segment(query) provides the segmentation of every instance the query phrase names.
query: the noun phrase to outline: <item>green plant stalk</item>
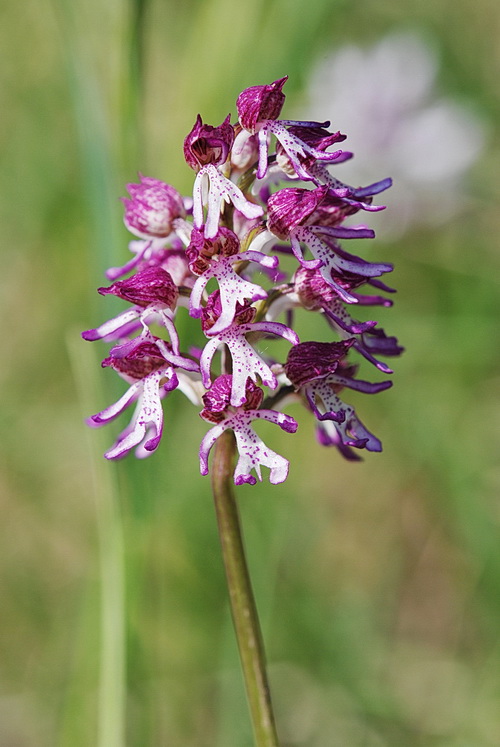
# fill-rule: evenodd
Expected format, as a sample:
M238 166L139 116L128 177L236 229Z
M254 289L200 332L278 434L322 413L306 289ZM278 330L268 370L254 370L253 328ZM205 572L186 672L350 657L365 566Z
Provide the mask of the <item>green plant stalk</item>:
M226 430L216 443L212 468L212 486L223 558L229 593L231 610L240 656L254 734L256 747L279 747L271 700L270 690L267 676L263 641L244 550L240 521L232 483L235 443L233 433Z

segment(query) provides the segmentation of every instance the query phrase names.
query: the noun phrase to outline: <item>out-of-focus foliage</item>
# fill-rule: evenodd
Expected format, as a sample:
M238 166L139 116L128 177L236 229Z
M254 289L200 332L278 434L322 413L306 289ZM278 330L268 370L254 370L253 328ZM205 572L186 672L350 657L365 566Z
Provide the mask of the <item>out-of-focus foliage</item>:
M79 341L79 331L107 318L114 301L96 297L105 267L125 260L127 239L118 198L139 170L189 191L193 175L183 162L181 144L199 111L208 123L218 124L233 107L240 89L288 74L286 114L299 106L314 65L346 43L370 47L394 29L415 30L432 40L442 60L436 83L440 93L468 105L490 126L499 116L498 0L477 0L473 14L466 0L360 3L325 0L259 0L238 5L228 0L107 2L56 0L49 6L30 1L4 5L0 33L3 271L0 280L3 315L0 498L3 518L1 534L0 747L160 747L247 747L252 741L228 611L209 483L198 475L197 445L206 427L179 396L167 404L165 439L150 461L107 464L99 456L114 434L86 431L82 418L107 404L120 386L99 369L95 348ZM239 493L250 563L263 620L280 733L288 747L494 747L500 743L500 527L498 293L500 136L491 129L487 147L467 178L468 200L450 222L431 228L419 223L395 242L373 241L374 259L395 262L396 305L382 322L408 349L396 366L394 389L363 403L362 419L383 438L384 452L352 465L314 443L313 422L297 409L300 431L292 438L269 433L269 444L291 460L291 474L284 486L243 487ZM303 316L304 333L313 338L312 317Z

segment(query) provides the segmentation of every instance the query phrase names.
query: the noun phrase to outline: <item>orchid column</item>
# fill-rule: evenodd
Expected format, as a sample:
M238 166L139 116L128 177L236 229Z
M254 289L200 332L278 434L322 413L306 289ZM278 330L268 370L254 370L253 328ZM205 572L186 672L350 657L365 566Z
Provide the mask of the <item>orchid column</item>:
M116 418L132 403L136 404L132 420L104 456L117 460L133 450L140 459L157 451L163 432L163 403L178 390L200 410L200 416L211 425L200 445L199 458L201 475L208 475L210 450L215 447L212 482L231 601L257 747L272 747L278 744L269 694L261 636L246 563L231 478L235 485L253 484L262 479L262 467L268 468L270 483L282 483L289 473L289 461L269 448L255 432L252 422L264 419L293 435L298 423L282 410L289 402L300 401L316 419L319 443L335 447L347 459L359 459L359 450L381 451L381 444L339 395L347 388L371 394L390 388L390 380L372 382L356 379L357 365L350 357L358 353L385 375L393 372L381 358L399 355L403 349L372 320L359 321L349 309L393 304L386 294L394 292L379 278L393 269L388 263L369 262L346 251L339 242L353 238L368 239L375 235L368 227L345 222L352 215L384 209L372 203L374 196L391 186L389 178L365 187L351 187L334 176L329 169L353 156L351 152L331 148L346 139L340 132L328 132L329 122L303 122L279 119L284 100L285 77L271 84L247 89L237 98L238 122L231 124L230 115L217 127L204 124L199 114L184 143L185 160L196 173L192 197L182 197L170 184L142 175L139 184L128 184L129 198L125 198L125 224L136 238L128 245L133 257L123 266L107 271L112 284L98 292L116 295L132 305L115 318L83 334L83 338L113 343L103 366L113 368L130 386L120 400L89 419L89 425L99 426ZM315 312L332 341L301 341L293 327L297 309ZM186 313L199 321L206 343L200 351L178 336L176 316ZM282 338L289 344L287 359L281 361L272 355L273 339ZM279 265L281 256L296 258L295 268L285 273Z

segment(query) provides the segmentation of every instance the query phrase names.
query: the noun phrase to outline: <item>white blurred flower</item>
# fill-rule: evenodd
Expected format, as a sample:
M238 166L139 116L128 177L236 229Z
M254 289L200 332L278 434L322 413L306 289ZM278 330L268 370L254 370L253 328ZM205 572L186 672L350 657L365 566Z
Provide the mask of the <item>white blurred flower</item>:
M440 97L435 90L438 62L435 49L415 33L399 32L387 36L371 49L365 50L353 45L346 46L324 58L313 72L307 93L306 109L309 119L331 117L333 130L339 129L349 137L344 146L355 153L354 159L336 167L332 174L352 185L369 183L384 176L392 176L395 184L382 198L389 209L371 217L378 219L379 234L394 240L413 224L436 225L450 219L464 206L466 199L464 184L466 173L478 157L485 144L486 128L484 121L464 105L448 97Z

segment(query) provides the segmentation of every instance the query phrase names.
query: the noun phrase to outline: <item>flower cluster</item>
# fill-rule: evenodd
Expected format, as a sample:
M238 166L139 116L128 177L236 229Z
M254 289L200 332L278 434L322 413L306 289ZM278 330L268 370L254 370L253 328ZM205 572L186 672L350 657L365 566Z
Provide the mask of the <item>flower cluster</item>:
M374 232L365 226L343 225L347 215L384 209L372 204L373 196L390 187L390 178L358 189L340 182L328 169L353 155L336 147L346 136L328 131L329 122L280 120L286 77L269 84L245 89L237 99L238 122L231 124L229 116L217 127L204 124L199 115L184 143L185 160L196 173L192 197L182 197L170 184L142 175L139 184L128 184L129 198L124 199L126 226L136 238L128 245L133 256L123 267L112 268L106 273L112 285L98 289L101 294L114 294L132 306L97 328L83 332L84 339L109 341L114 345L102 365L112 367L130 386L119 401L88 419L92 426L110 422L134 402L133 419L104 456L115 460L133 450L141 458L157 449L163 429L163 400L177 389L201 409L200 416L212 425L200 445L200 470L207 475L210 450L221 433L230 428L235 436L239 457L234 476L235 484L255 483L263 465L269 469L272 484L285 481L289 462L266 446L253 428L252 421L267 420L294 434L298 423L280 408L292 400L302 401L317 419L318 439L324 445L335 445L346 458L357 459L356 450L381 451L380 441L366 429L352 408L338 396L346 388L373 394L391 386L390 380L373 383L356 378L357 365L349 357L354 350L385 374L393 372L379 357L398 356L403 349L373 321L357 321L348 310L356 306L392 305L383 293L392 291L378 278L393 268L389 264L368 262L342 248L339 240L372 238ZM338 339L330 342L300 341L292 326L298 309L319 313ZM205 343L202 349L182 345L175 325L178 312L199 320ZM268 353L277 337L286 341L289 355L281 362ZM359 292L360 286L372 286L368 294ZM279 267L280 259L290 268L288 272Z

